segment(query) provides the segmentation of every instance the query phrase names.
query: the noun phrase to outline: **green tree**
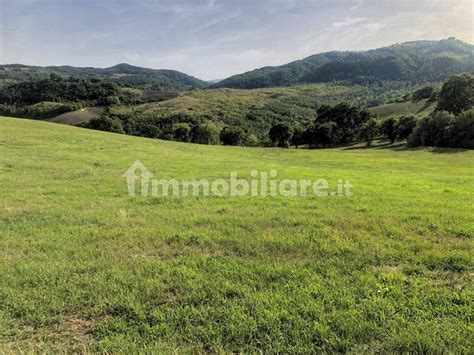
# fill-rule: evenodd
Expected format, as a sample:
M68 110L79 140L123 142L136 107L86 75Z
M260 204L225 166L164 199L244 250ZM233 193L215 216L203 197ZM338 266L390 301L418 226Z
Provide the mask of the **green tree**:
M236 146L241 145L245 142L246 138L246 134L245 133L240 127L234 126L226 126L220 133L220 139L223 145L232 145Z
M191 134L193 143L206 144L218 144L219 140L219 135L220 131L218 127L214 124L210 122L202 123L197 125L192 128Z
M288 124L284 123L278 123L271 127L271 128L269 132L269 136L274 145L278 145L280 147L285 147L285 148L289 147L289 142L292 137L292 129Z
M451 76L443 85L439 95L439 99L437 109L439 111L446 111L451 113L458 114L473 107L474 105L474 74L465 74L459 75Z
M474 109L471 109L460 114L454 121L451 127L450 138L450 146L452 147L470 149L474 149Z
M373 140L376 136L378 133L379 128L377 122L372 118L371 118L362 125L359 132L359 139L367 142L367 146L371 146Z
M412 132L415 127L416 127L417 121L417 117L412 115L410 116L403 116L399 118L397 126L397 135L398 139L402 140L407 139Z
M407 143L411 146L428 146L449 147L452 139L451 134L452 133L451 126L456 118L451 114L445 111L436 111L429 116L420 120L410 136Z
M190 142L191 126L187 123L178 123L173 125L173 136L176 141L186 142Z
M398 132L397 128L398 122L397 118L389 117L382 122L380 129L382 134L388 139L389 139L392 144L395 142Z
M296 126L295 128L294 126L291 142L295 147L296 148L298 148L298 146L305 144L305 133L304 129L300 126Z

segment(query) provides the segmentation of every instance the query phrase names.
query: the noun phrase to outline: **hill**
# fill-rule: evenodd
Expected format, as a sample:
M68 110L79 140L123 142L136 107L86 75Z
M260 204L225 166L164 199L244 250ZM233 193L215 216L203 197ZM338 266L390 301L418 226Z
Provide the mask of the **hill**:
M266 67L230 77L211 86L215 88L220 87L245 89L292 85L306 83L316 83L338 81L347 81L351 83L369 83L385 81L402 81L414 83L435 82L443 81L449 76L457 73L474 71L474 46L453 38L439 41L418 41L404 43L367 51L328 52L314 55L285 65L274 67Z
M151 88L167 90L180 90L192 88L203 88L210 85L206 82L180 72L172 70L158 70L139 67L130 65L125 63L122 63L108 68L79 67L67 66L49 66L45 67L21 65L21 64L0 65L0 83L5 82L26 81L34 79L44 79L49 77L52 73L68 77L72 76L91 79L93 78L107 80L111 82L144 88Z
M322 105L335 105L341 102L348 102L354 105L363 107L403 97L409 90L399 83L387 83L383 85L344 85L328 83L246 90L242 89L221 89L189 91L178 97L159 102L152 102L135 105L114 105L109 108L109 113L113 116L119 118L125 126L132 120L141 118L159 127L161 131L159 138L166 138L173 134L172 125L183 123L194 124L198 122L211 122L222 128L227 125L240 127L249 134L254 135L257 141L264 142L268 140L268 132L272 125L279 122L285 122L295 125L300 124L304 126L314 121L317 109ZM402 103L379 106L374 106L371 111L385 117L389 115L401 115L410 113L423 115L435 107L433 103L428 104L423 112L425 101L407 101Z
M422 100L409 100L401 102L390 103L370 108L369 107L369 111L374 114L381 118L385 118L387 117L394 116L411 115L411 114L423 117L427 116L435 110L437 105L437 101L426 99Z
M105 112L105 107L89 107L87 108L82 108L78 110L64 113L58 115L51 118L46 119L46 121L51 122L72 125L77 125L82 124L87 122L91 119L99 116Z
M69 351L96 352L172 352L178 350L186 352L363 352L368 348L382 352L469 352L473 345L470 326L473 263L472 258L473 237L472 210L474 175L474 152L386 147L363 149L289 150L209 146L162 141L89 130L37 121L0 118L0 185L3 191L0 206L0 305L0 349L4 352L18 351L59 352ZM353 185L353 196L331 197L129 197L122 174L139 158L158 179L226 179L233 170L247 180L252 169L278 171L278 179L327 179L331 185L348 178Z

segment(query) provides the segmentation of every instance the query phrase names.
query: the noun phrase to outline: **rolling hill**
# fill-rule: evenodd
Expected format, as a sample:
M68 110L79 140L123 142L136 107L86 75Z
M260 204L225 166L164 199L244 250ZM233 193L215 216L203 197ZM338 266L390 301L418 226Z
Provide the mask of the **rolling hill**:
M316 83L338 81L347 81L351 83L369 83L385 81L403 81L415 83L434 82L442 81L452 74L474 71L474 46L453 38L439 41L419 41L402 43L367 51L328 52L314 55L285 65L274 67L266 67L230 77L211 86L215 88L221 87L246 89L292 85L306 83Z
M108 80L112 82L145 88L156 88L170 90L174 90L196 88L203 88L208 87L209 83L180 72L172 70L158 70L139 67L130 65L125 63L123 63L107 68L79 67L67 66L49 66L45 67L21 65L21 64L0 65L0 82L25 81L36 79L43 79L48 77L53 73L63 76L73 76L86 78L90 79L94 78Z
M365 352L369 349L378 352L469 353L472 348L472 279L474 151L411 149L394 146L361 149L289 150L196 145L133 137L37 121L0 117L0 352L83 352L155 352L159 353L256 352L304 353ZM158 179L227 179L234 170L241 178L250 179L250 170L278 170L278 179L326 179L332 185L340 179L350 179L354 196L247 197L128 197L124 172L139 158Z

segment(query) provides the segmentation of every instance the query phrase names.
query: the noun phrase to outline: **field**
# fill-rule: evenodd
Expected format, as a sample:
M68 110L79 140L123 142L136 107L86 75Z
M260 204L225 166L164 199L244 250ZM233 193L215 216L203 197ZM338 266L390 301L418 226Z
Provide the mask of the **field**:
M316 351L472 353L473 346L473 267L474 151L408 149L403 146L355 147L318 150L268 149L194 145L114 134L31 120L0 117L0 351L153 351L312 352ZM122 174L138 158L160 179L227 178L232 170L249 179L250 170L269 171L276 168L280 179L326 179L333 185L339 179L349 179L353 186L353 197L129 197Z
M46 121L57 123L72 125L76 125L87 122L94 117L98 117L105 111L105 107L90 107L88 108L84 108L80 110L74 111L69 112L61 114L52 118L46 119Z
M392 116L407 115L413 114L422 117L427 116L432 113L435 109L437 105L437 101L430 101L426 99L422 100L417 100L401 102L386 104L371 108L370 111L380 117L384 118Z

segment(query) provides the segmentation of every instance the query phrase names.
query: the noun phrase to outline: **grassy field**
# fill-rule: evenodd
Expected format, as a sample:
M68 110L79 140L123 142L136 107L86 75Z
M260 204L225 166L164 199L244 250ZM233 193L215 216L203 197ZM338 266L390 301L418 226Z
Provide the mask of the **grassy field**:
M91 119L95 117L99 117L105 111L105 107L88 107L90 108L85 108L75 111L68 112L45 120L47 121L57 123L72 125L76 125L87 122Z
M417 115L421 117L427 116L432 113L435 109L437 105L437 101L430 101L426 99L422 100L417 100L401 102L393 103L382 105L368 109L373 113L382 118L393 116L409 115L412 114Z
M78 351L232 351L305 352L316 351L391 352L396 351L473 353L473 269L474 151L410 149L399 146L313 150L284 150L195 145L139 138L21 119L0 117L0 351ZM268 171L277 168L280 178L323 178L334 184L339 178L352 180L353 197L199 197L177 198L129 197L122 174L138 158L159 178L227 178L232 170L248 178L250 170Z

